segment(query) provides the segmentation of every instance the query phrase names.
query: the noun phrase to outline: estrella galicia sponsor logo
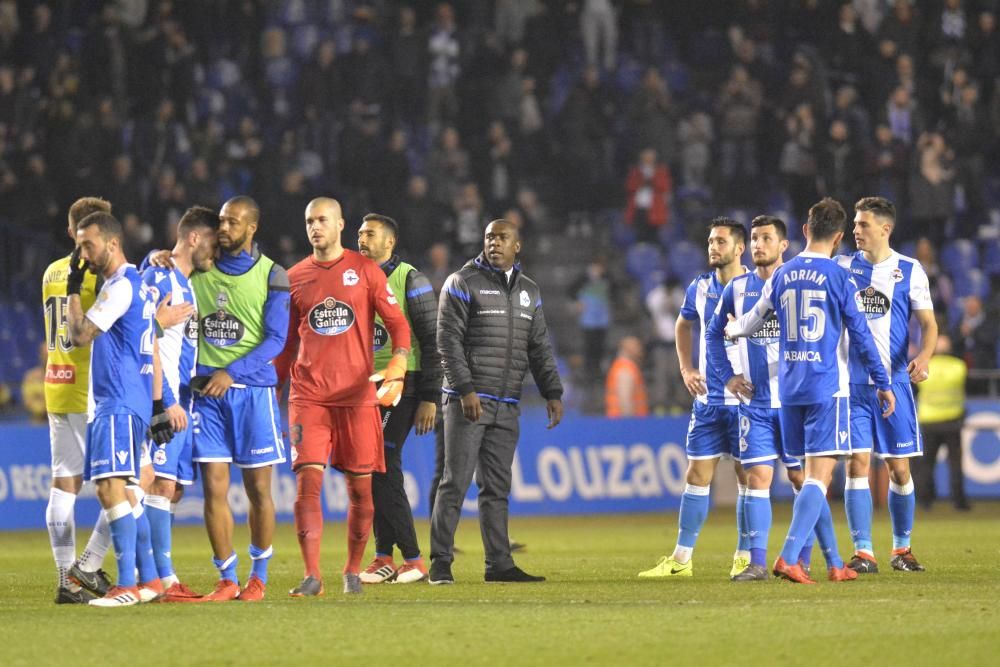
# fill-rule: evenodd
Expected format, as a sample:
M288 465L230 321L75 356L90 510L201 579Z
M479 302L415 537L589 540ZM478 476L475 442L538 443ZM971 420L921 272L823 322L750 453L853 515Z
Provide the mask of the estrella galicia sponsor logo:
M374 325L374 331L373 342L374 350L378 351L384 347L390 338L387 329L380 323L376 322Z
M206 342L217 347L228 347L239 343L243 338L246 332L246 328L240 320L223 310L219 310L206 316L201 322L201 331Z
M184 334L186 339L193 344L197 344L199 322L198 315L196 311L186 322Z
M778 343L780 338L780 325L776 314L772 311L760 329L749 337L749 341L753 344L763 346L774 343Z
M349 330L355 322L356 317L354 312L350 306L331 297L327 297L309 311L308 319L310 327L318 334L326 336L334 336L342 334Z
M858 291L855 296L856 301L859 307L868 320L878 319L886 315L890 310L890 301L889 297L877 290L873 286L869 286Z

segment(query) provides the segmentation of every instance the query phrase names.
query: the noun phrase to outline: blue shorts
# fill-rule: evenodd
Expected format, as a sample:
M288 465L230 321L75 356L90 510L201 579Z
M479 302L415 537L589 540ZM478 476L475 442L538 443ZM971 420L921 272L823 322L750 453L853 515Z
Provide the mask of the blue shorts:
M848 397L832 398L812 405L784 405L780 410L781 431L784 439L786 455L798 458L813 456L837 456L850 454L851 446L850 421L850 402Z
M891 387L896 399L895 412L886 419L881 417L882 409L878 404L876 389L873 385L850 384L851 395L851 436L853 452L872 452L880 458L897 458L921 456L923 452L923 444L917 420L917 412L911 384L908 382L894 383Z
M85 480L97 480L106 478L125 477L134 480L138 479L146 435L147 425L143 420L131 413L98 416L87 425L85 463L83 472Z
M193 461L233 463L242 468L252 468L278 464L285 462L285 449L279 421L279 410L274 387L232 387L219 399L200 396L195 398L194 407L197 417L192 428L193 434Z
M787 468L798 468L802 463L796 458L785 455L782 440L782 432L780 420L780 408L757 408L740 404L738 408L739 420L739 439L740 461L745 468L763 464L771 465L774 460L780 459Z
M736 405L710 406L695 400L688 430L686 442L686 451L688 459L711 459L725 456L739 459L739 423Z
M160 447L151 441L149 445L155 476L159 478L170 479L182 485L191 485L194 480L194 468L192 459L193 433L196 423L196 413L189 412L189 421L188 428L181 432L174 435L170 442Z

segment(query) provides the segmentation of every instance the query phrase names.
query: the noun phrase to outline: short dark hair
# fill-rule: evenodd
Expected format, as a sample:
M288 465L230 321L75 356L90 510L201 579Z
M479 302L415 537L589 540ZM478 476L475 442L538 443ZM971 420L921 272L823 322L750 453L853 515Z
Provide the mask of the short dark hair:
M245 206L253 212L251 222L255 223L259 223L260 217L260 207L254 199L246 195L239 195L231 198L224 203L224 205L240 205Z
M110 214L112 209L111 203L104 199L97 197L88 196L79 198L70 206L68 214L70 222L74 228L74 232L78 228L81 221L93 213L102 212Z
M121 241L123 238L123 230L122 226L116 218L109 213L103 211L99 211L89 215L81 220L78 224L76 228L78 232L92 226L97 226L101 235L105 241L109 241L115 237Z
M846 228L846 214L841 204L833 198L825 197L809 209L807 222L812 238L819 240L830 240L838 233L842 233Z
M712 219L709 223L709 232L718 227L724 227L729 229L731 234L737 242L746 244L747 235L745 227L734 219L723 216L719 216Z
M856 212L870 212L876 216L888 219L893 226L895 224L896 214L896 210L893 202L886 198L879 196L871 196L861 198L855 203L854 208Z
M381 224L391 233L394 239L398 239L399 235L399 224L392 218L385 215L374 213L368 213L363 218L363 222L373 221Z
M774 226L781 240L787 239L787 228L785 222L776 216L766 215L761 215L754 218L751 222L751 231L755 228L766 226Z
M218 214L214 211L206 207L200 206L194 206L187 209L179 221L177 227L177 233L178 237L182 237L194 231L209 229L217 230L219 221Z

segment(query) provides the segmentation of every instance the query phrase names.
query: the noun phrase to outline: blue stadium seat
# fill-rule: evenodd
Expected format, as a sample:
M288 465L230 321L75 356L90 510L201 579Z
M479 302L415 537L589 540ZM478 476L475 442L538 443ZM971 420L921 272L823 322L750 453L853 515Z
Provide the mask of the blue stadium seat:
M967 239L957 239L947 243L942 250L940 259L943 266L950 271L956 271L960 269L978 268L979 264L979 253L974 243Z
M909 257L915 257L916 251L916 241L908 241L903 243L895 249L902 255Z
M629 248L626 254L626 268L630 275L637 279L641 279L645 276L655 271L664 269L664 264L662 255L658 247L652 244L641 242L633 245Z
M623 220L615 220L610 224L612 239L615 245L621 248L628 248L636 242L636 232L632 225L625 224Z
M990 239L984 243L982 250L982 261L981 268L987 275L992 276L1000 274L1000 240L996 239Z
M706 270L707 264L704 249L686 240L674 242L668 249L667 268L669 274L686 284L696 276Z
M981 270L977 268L963 270L959 269L954 271L953 278L956 296L962 298L970 296L976 296L983 298L987 296L989 291L989 281Z

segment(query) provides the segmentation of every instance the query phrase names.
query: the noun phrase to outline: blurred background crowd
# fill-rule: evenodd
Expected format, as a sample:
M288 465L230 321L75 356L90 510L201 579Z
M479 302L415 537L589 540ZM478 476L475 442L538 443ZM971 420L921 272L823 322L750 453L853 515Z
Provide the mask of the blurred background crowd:
M485 222L502 216L522 226L524 269L540 282L571 405L602 412L604 375L620 342L646 373L651 413L679 413L691 403L677 379L672 330L687 283L705 268L706 221L719 214L745 222L761 212L785 218L797 252L805 210L821 196L837 197L848 209L863 194L889 196L900 210L894 246L925 264L942 325L973 372L973 391L992 392L1000 334L1000 291L990 288L1000 269L1000 44L996 0L702 0L696 4L653 0L185 0L0 0L0 345L0 402L31 403L38 361L40 276L45 266L71 248L65 233L66 207L82 194L106 197L127 231L127 257L136 262L152 247L168 247L178 218L192 204L218 208L230 195L250 194L263 208L259 238L265 252L288 267L309 252L301 220L307 201L320 193L341 199L348 222L347 247L363 214L376 210L401 222L400 253L440 286L447 274L480 250Z

